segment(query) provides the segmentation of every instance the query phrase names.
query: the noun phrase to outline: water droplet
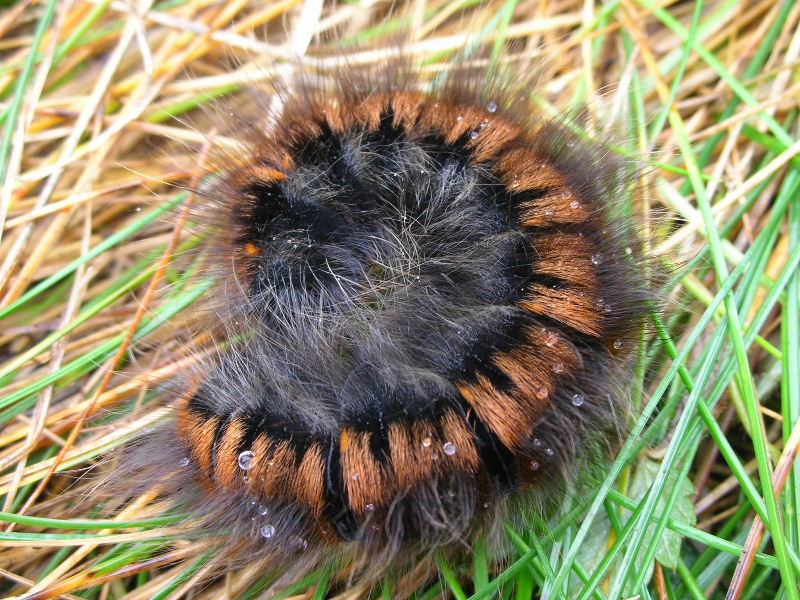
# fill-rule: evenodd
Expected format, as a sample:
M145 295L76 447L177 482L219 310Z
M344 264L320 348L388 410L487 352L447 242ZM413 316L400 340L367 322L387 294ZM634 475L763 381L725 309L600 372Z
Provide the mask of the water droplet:
M457 450L456 445L450 442L446 442L443 446L443 450L446 455L451 456L455 454Z
M604 258L602 254L603 253L597 253L593 255L592 255L590 260L593 265L598 265L602 263Z
M479 132L477 131L472 131L470 134L470 138L474 140L475 139L479 136Z
M544 213L546 216L550 216L554 214L554 211L550 209L548 209L544 211Z
M574 200L570 202L570 208L574 209L578 209L580 206L581 205L579 201L575 200Z
M621 340L616 340L613 344L614 349L620 350L624 345L624 342Z
M369 512L373 512L375 509L375 508L374 504L370 503L369 503L364 506L365 511Z
M552 457L555 453L555 451L551 448L549 447L544 450L544 451L546 455Z
M552 331L547 331L546 334L545 344L549 347L552 347L558 343L559 339L558 334Z
M557 362L553 364L552 369L554 373L560 373L564 372L565 368L564 364L560 362Z
M242 479L243 483L248 484L250 480L249 477L245 476L243 476Z
M441 107L439 102L435 102L437 103L434 103L434 107L437 108Z
M533 471L537 471L539 470L541 465L540 464L538 461L534 460L532 462L531 460L530 466Z
M534 438L533 442L532 442L534 447L538 447L537 448L542 446L542 441L538 438Z
M249 470L254 466L255 456L254 452L248 450L240 453L237 460L239 467L244 470Z
M272 524L268 524L261 527L260 532L262 536L266 539L272 538L275 533L275 528Z
M180 459L179 464L179 466L184 467L188 466L190 462L189 458L183 457L185 458Z
M571 401L574 406L579 407L583 405L585 400L584 396L580 394L575 394L574 396L573 394Z
M488 509L490 507L490 503L486 502L482 504L484 509Z
M422 441L422 446L425 447L430 447L432 444L432 438L430 437L424 437Z
M537 398L541 400L545 400L548 396L548 392L546 388L543 387L538 389L535 393Z
M437 452L434 452L431 456L431 460L433 461L437 461L439 458L439 456Z
M490 101L487 106L487 111L491 113L493 113L497 111L498 107L497 103L493 101Z
M262 516L264 516L268 514L269 512L269 508L263 505L260 505L259 508L259 514Z
M458 122L462 122L464 119L464 117L460 115L457 118L457 120Z
M351 480L354 481L358 481L360 478L360 474L357 472L356 472L351 475Z

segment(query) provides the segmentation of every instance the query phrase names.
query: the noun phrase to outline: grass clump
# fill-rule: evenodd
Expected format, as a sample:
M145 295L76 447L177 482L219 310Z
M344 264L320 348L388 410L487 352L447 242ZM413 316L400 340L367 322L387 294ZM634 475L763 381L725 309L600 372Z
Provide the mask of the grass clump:
M178 0L147 2L20 0L0 3L0 459L0 587L6 596L106 598L255 597L271 582L247 567L208 582L212 559L190 543L178 541L155 495L131 499L113 520L101 519L91 500L75 508L73 492L90 486L74 476L164 417L153 403L204 349L191 339L192 305L211 285L172 261L191 241L180 213L190 196L174 186L195 177L196 154L206 139L182 118L256 79L268 81L294 50L314 57L393 45L400 29L414 32L408 47L424 68L435 69L472 44L488 45L493 61L542 56L549 74L536 97L546 108L590 106L600 122L614 121L626 142L615 150L650 162L642 177L641 214L658 213L646 242L674 270L666 318L653 317L654 337L642 341L638 366L637 422L593 497L571 499L554 522L506 532L517 553L498 566L479 544L468 568L440 562L440 581L421 582L415 598L692 599L708 598L800 600L800 482L794 469L800 441L800 147L797 137L800 91L800 5L787 0L610 0L603 2L571 0L422 0L397 11L363 0L335 3ZM281 593L284 598L393 598L394 581L373 590L347 588L336 569L316 573ZM362 60L380 60L363 50Z

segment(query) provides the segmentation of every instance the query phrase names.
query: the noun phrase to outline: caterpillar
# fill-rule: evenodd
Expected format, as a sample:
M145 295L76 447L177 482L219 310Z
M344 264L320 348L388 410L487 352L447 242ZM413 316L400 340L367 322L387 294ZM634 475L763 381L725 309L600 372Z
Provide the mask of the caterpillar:
M341 67L332 78L300 77L247 108L229 113L240 146L219 159L214 181L202 190L202 257L217 278L206 320L220 351L191 375L168 426L139 440L127 455L125 481L154 488L191 516L192 530L217 533L225 556L259 561L278 574L296 578L335 556L350 563L352 579L369 581L390 568L408 570L438 551L458 555L482 537L497 539L502 523L557 504L567 483L605 456L624 430L629 412L624 389L633 351L652 297L633 218L622 210L634 191L635 170L604 147L538 109L516 75L454 66L445 80L429 86L403 59L382 70Z

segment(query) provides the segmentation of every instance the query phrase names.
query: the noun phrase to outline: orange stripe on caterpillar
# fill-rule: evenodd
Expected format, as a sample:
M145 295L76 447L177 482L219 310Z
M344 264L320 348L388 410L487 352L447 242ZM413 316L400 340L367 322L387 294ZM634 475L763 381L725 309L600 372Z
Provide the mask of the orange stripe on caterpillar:
M214 461L214 479L222 488L232 492L242 484L242 476L240 468L239 447L245 432L245 425L240 419L234 418L227 425L217 446Z
M595 337L600 337L604 334L603 319L603 306L599 303L601 299L591 292L586 290L583 286L571 286L560 289L553 289L540 284L529 285L528 293L525 298L519 301L519 306L535 314L546 316L580 332Z
M385 506L394 492L394 487L390 474L386 468L380 464L370 449L370 434L365 432L357 432L348 428L344 428L341 433L340 444L343 477L351 508L357 515L373 511L376 506Z
M537 257L535 271L542 274L551 275L571 284L585 288L585 292L594 295L601 284L591 259L597 252L596 246L584 237L578 234L558 232L549 232L545 235L537 236L535 246ZM565 252L564 248L569 248L570 252Z
M475 411L477 415L499 438L506 447L513 451L523 448L535 420L543 415L547 407L548 390L545 381L538 382L537 395L530 399L520 399L518 396L499 391L485 376L478 374L475 383L459 382L457 386L460 392ZM529 405L534 400L538 400L539 405L534 412Z
M206 419L188 409L183 409L180 414L178 426L179 430L192 452L193 456L204 474L210 475L212 460L212 450L215 432L220 422L219 418Z

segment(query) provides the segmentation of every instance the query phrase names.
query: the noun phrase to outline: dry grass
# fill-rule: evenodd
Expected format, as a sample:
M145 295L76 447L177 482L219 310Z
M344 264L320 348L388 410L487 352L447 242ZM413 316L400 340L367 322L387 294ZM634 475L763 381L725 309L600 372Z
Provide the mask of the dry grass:
M155 494L130 501L113 521L99 521L91 500L77 508L63 490L88 485L74 476L164 416L151 406L176 378L204 349L192 338L192 304L210 285L171 259L192 243L181 207L193 200L173 184L191 182L208 133L194 130L181 117L252 82L269 82L295 54L329 68L342 50L358 63L379 62L401 27L411 30L410 50L425 68L435 70L470 43L488 44L498 61L543 57L550 74L537 99L552 109L589 104L598 124L613 121L625 141L616 151L648 158L641 211L661 214L648 236L653 248L678 271L670 296L677 309L656 325L661 339L643 341L639 375L646 392L637 399L642 416L598 493L588 504L566 507L557 527L533 523L530 530L511 535L520 555L496 569L478 547L473 566L456 570L442 562L441 582L422 582L418 597L526 598L546 592L554 598L763 598L800 597L800 482L791 470L800 438L800 310L797 267L800 256L800 145L796 140L800 87L800 5L788 0L623 0L413 1L389 11L388 3L230 0L17 0L0 11L0 361L0 522L0 589L22 597L118 598L239 597L263 588L262 574L245 568L198 590L210 562L174 535ZM367 597L370 592L337 588L336 576L324 571L286 593L295 598L324 598L335 587L341 599ZM392 598L391 581L373 595Z

